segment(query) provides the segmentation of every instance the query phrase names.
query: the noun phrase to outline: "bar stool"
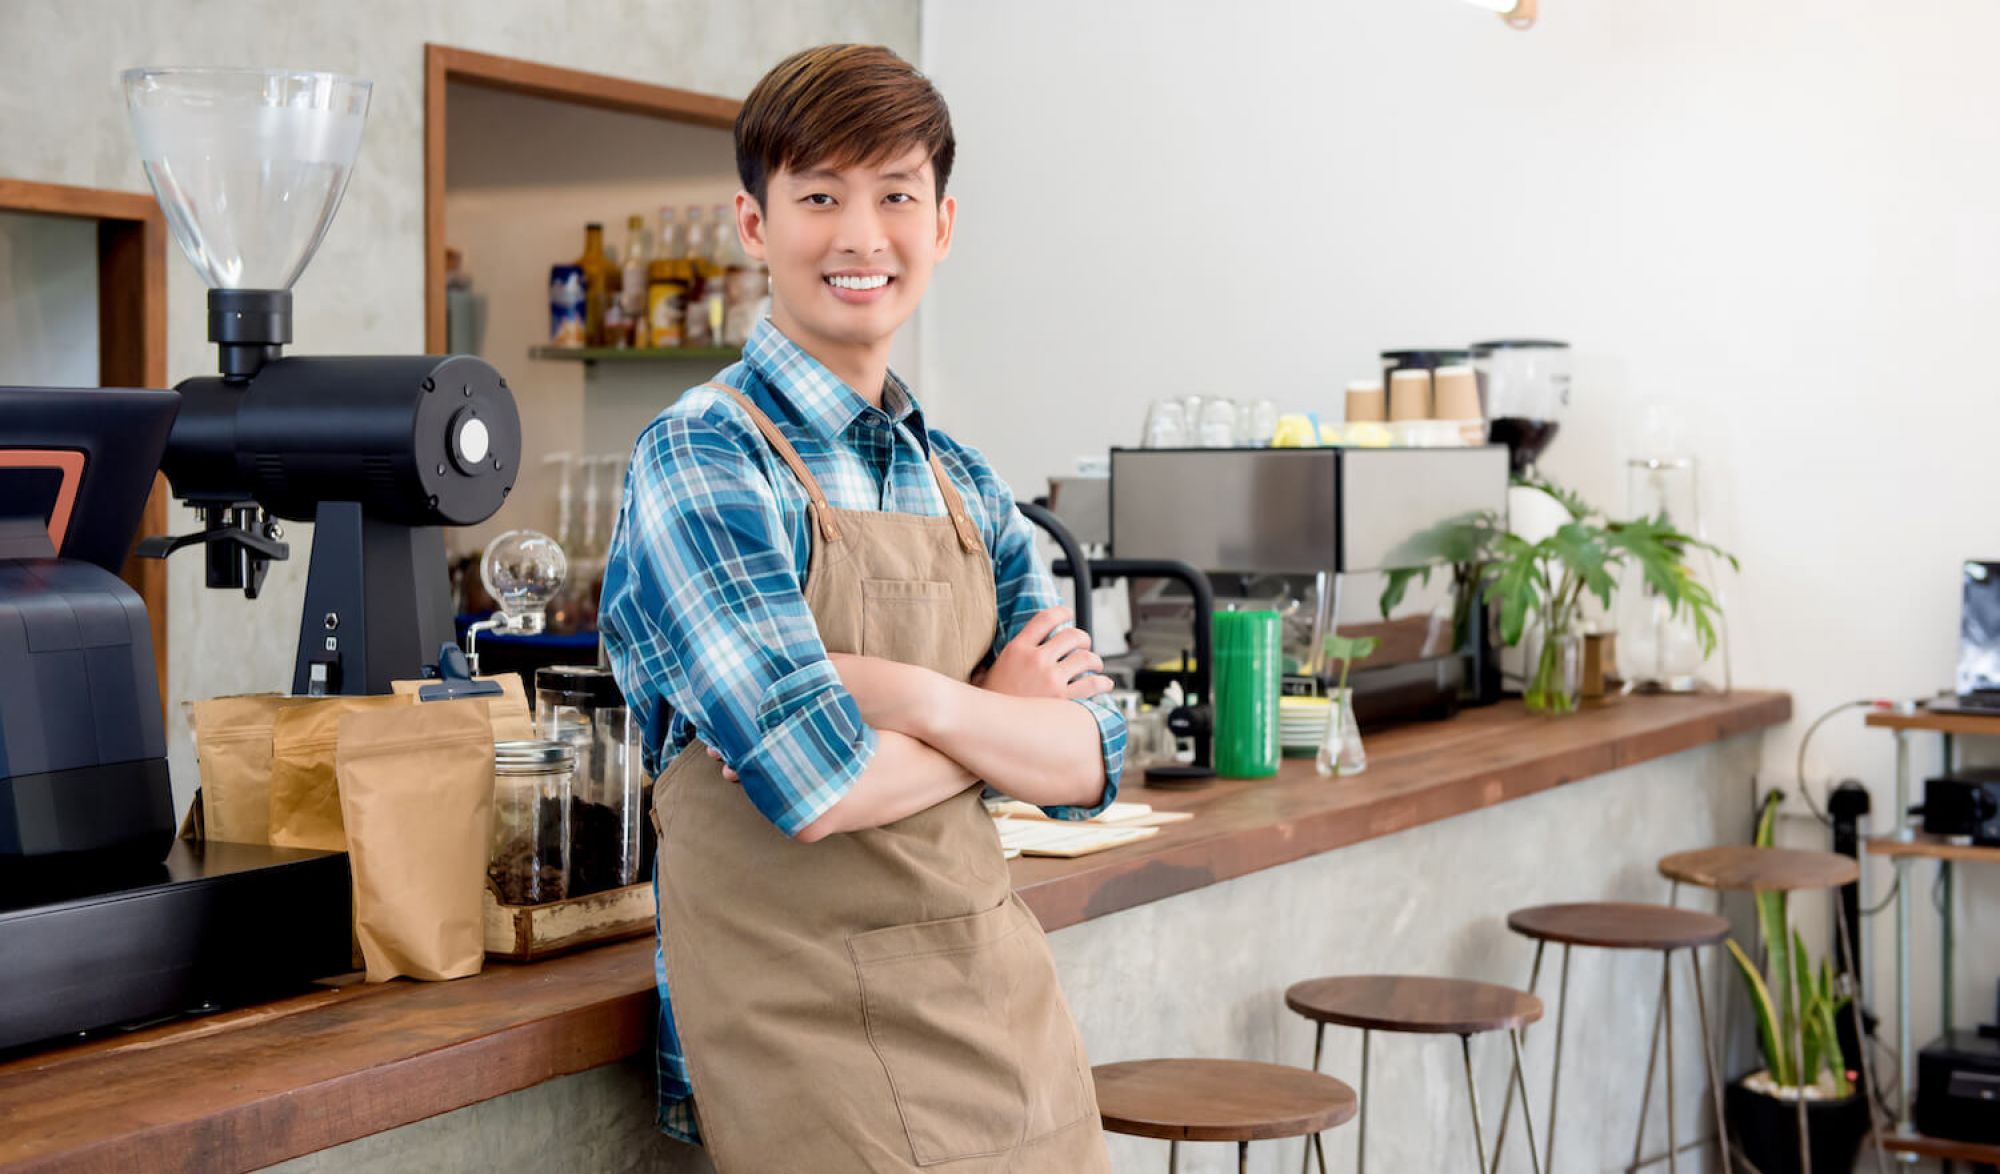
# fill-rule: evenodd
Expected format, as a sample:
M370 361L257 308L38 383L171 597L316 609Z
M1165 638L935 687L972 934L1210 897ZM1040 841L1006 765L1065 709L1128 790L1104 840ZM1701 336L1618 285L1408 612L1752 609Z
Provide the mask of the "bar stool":
M1335 1078L1297 1068L1249 1061L1198 1059L1152 1059L1099 1065L1091 1069L1103 1125L1108 1132L1170 1141L1168 1174L1176 1173L1181 1142L1236 1142L1239 1174L1247 1170L1248 1146L1253 1141L1309 1136L1319 1153L1321 1174L1326 1172L1324 1152L1319 1147L1319 1134L1354 1117L1357 1103L1353 1089Z
M1542 1018L1543 1005L1535 995L1499 985L1448 978L1411 976L1338 976L1310 980L1293 985L1284 996L1289 1009L1315 1022L1314 1070L1319 1068L1328 1024L1362 1030L1359 1121L1357 1141L1357 1174L1365 1171L1370 1041L1374 1031L1408 1034L1456 1035L1460 1038L1474 1135L1482 1174L1488 1168L1469 1041L1473 1035L1497 1031L1509 1032L1513 1059L1510 1089L1518 1086L1526 1115L1527 1097L1521 1055L1521 1028ZM1532 1164L1538 1174L1542 1168L1530 1118L1527 1125Z
M1545 953L1551 942L1563 946L1543 1172L1553 1171L1553 1148L1556 1132L1571 950L1575 947L1659 951L1662 959L1661 994L1667 1046L1668 1159L1670 1170L1677 1170L1671 982L1671 963L1674 951L1685 950L1692 965L1705 1065L1713 1091L1718 1143L1722 1148L1724 1174L1732 1172L1723 1108L1722 1091L1709 1028L1699 949L1724 941L1731 927L1723 917L1667 906L1610 902L1594 902L1540 906L1518 910L1507 916L1509 929L1536 942L1529 991L1537 991ZM1497 1174L1514 1103L1510 1086L1496 1141L1493 1170ZM1650 1059L1640 1110L1641 1145L1654 1065Z
M1782 893L1805 890L1833 890L1858 881L1860 872L1857 860L1831 852L1739 845L1730 845L1671 854L1659 860L1658 871L1672 882L1671 896L1677 902L1679 886L1683 883L1719 892ZM1877 1170L1886 1174L1887 1166L1880 1125L1875 1118L1877 1099L1858 999L1849 999L1857 1040L1861 1041L1858 1062L1863 1075ZM1801 1097L1796 1103L1802 1174L1812 1174L1806 1101ZM1833 901L1841 944L1851 940L1844 908L1836 893ZM1801 1016L1791 1044L1802 1068L1803 1024ZM1793 938L1790 902L1786 902L1783 931L1788 942ZM1652 1064L1649 1060L1648 1082L1650 1086ZM1659 1020L1656 1015L1655 1051Z

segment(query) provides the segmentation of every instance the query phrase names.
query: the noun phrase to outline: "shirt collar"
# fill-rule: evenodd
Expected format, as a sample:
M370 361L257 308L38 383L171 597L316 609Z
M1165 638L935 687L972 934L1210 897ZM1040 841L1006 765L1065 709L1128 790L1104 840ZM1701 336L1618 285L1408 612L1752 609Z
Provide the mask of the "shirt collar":
M866 400L780 331L768 317L757 323L743 348L743 361L803 425L828 442L839 442L850 427L871 407ZM924 445L928 445L921 409L905 381L891 369L886 375L882 408L892 422L905 423Z

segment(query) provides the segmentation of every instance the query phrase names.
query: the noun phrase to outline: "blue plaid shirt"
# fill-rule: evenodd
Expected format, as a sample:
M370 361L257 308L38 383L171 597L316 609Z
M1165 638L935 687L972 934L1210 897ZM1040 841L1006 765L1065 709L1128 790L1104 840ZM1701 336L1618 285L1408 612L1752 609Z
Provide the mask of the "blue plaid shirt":
M696 737L722 752L757 810L790 836L837 804L870 761L879 742L830 663L802 593L811 547L805 490L734 401L714 388L697 387L659 415L638 438L605 570L599 622L610 662L639 730L646 771L655 776ZM1010 491L978 452L928 428L904 381L890 372L881 409L874 408L766 320L754 330L739 361L716 377L741 391L779 426L836 508L941 516L946 513L925 455L932 448L963 497L993 561L999 617L992 645L996 654L1037 612L1061 602ZM661 1129L684 1140L698 1141L685 1058L673 1021L663 949L656 949L655 969L661 1001L658 1058ZM1100 729L1107 785L1095 807L1048 807L1057 818L1086 818L1113 801L1127 733L1115 707L1094 698L1083 702Z

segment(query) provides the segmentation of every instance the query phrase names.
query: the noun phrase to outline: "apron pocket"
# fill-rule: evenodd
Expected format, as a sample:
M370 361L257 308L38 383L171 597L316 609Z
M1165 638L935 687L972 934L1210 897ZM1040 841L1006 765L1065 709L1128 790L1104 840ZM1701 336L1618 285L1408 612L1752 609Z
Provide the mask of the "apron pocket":
M869 1040L886 1072L917 1165L928 1165L1007 1151L1075 1123L1090 1110L1075 1028L1061 999L1047 943L1026 910L1011 896L993 909L966 917L894 927L850 937L847 944L858 974Z
M930 580L865 579L861 579L862 625L860 654L910 664L935 664L943 650L956 648L959 643L957 612L950 582Z

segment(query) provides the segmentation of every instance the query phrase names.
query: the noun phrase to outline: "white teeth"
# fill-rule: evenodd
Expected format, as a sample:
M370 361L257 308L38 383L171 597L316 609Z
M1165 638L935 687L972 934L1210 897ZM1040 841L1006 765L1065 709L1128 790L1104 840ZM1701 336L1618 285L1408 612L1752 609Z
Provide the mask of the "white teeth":
M856 276L832 275L825 278L828 283L840 288L851 290L871 290L880 288L888 283L889 279L887 275Z

